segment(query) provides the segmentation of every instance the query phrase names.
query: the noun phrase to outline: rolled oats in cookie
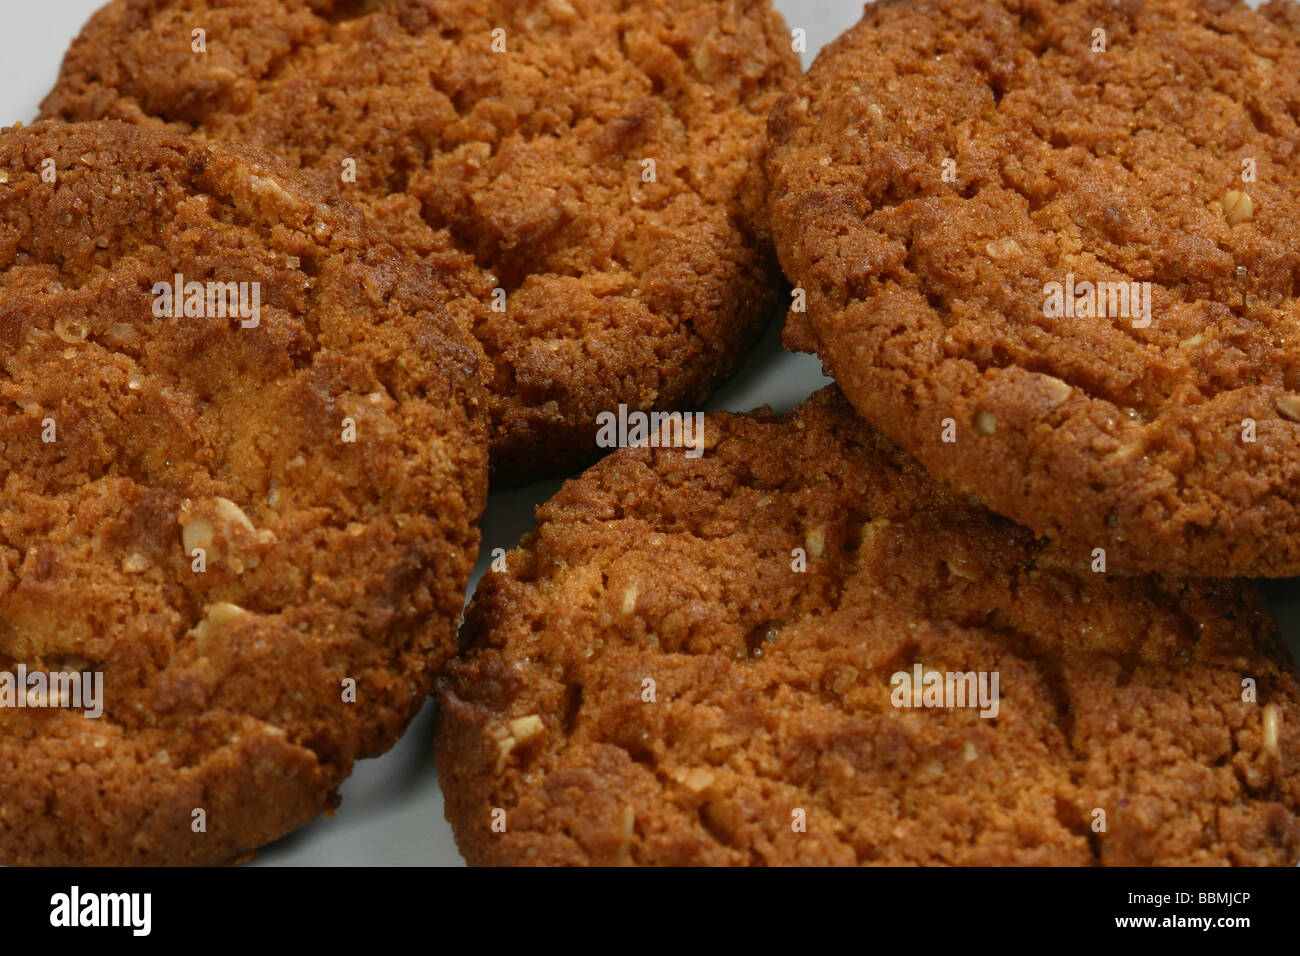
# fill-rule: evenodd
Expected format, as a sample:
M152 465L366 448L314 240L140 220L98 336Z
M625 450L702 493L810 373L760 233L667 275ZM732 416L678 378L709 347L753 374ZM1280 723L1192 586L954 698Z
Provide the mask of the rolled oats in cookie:
M441 305L433 270L405 262L346 201L267 153L113 122L42 124L0 132L0 803L0 862L7 864L208 864L241 857L331 808L356 759L384 752L427 698L434 675L456 645L455 628L478 541L476 525L486 494L488 428L474 353Z
M1104 551L1111 568L1212 576L1300 575L1300 253L1295 226L1300 210L1296 103L1300 95L1300 7L1284 0L1253 9L1232 0L960 0L888 0L868 5L862 22L824 50L805 78L773 111L770 127L773 232L785 272L806 295L807 311L788 317L786 344L818 353L859 413L918 458L940 482L1081 553Z
M767 113L800 71L789 33L767 0L510 0L113 0L92 18L66 55L58 85L44 103L45 115L67 119L114 118L264 146L340 186L394 244L442 270L453 315L477 344L492 415L494 477L511 482L570 469L595 457L596 416L624 404L634 409L680 410L701 402L737 363L773 306L780 280L768 233L763 155ZM194 29L203 29L203 52L195 52Z
M859 419L837 391L826 389L788 417L715 415L706 419L706 454L695 460L679 449L622 449L573 480L538 511L538 526L479 587L463 629L464 654L440 678L439 778L459 847L471 864L1295 864L1300 857L1300 693L1294 667L1261 598L1245 583L1094 574L1012 523L938 489L918 465Z

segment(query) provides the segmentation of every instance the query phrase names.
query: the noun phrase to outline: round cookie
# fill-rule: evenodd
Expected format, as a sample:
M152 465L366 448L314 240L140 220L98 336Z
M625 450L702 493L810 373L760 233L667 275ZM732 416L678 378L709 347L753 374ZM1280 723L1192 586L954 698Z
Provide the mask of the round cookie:
M435 673L456 645L455 627L478 542L476 523L487 493L487 415L473 352L440 304L432 270L404 265L398 252L372 234L359 212L314 181L260 151L110 123L37 125L0 132L0 710L0 862L7 864L210 864L244 855L337 804L336 790L357 759L386 751L427 697ZM184 298L168 302L165 291L179 280Z
M493 480L517 481L571 469L595 458L596 415L619 407L672 410L699 404L735 366L775 304L780 278L768 231L763 154L767 113L800 72L789 33L767 0L665 0L623 5L601 0L533 0L511 3L453 0L114 0L94 16L67 54L58 84L44 103L44 115L68 119L115 118L264 146L338 184L394 244L439 266L449 287L449 310L477 343L493 416ZM194 29L202 29L205 53L195 53Z
M480 586L461 634L468 651L438 679L442 714L437 746L438 774L459 846L470 864L610 864L1294 864L1300 857L1300 694L1293 665L1261 598L1246 584L1100 575L1073 565L1022 528L939 490L918 466L858 419L836 389L825 389L789 417L716 415L705 420L705 455L693 461L677 449L622 449L564 486L538 513L538 526ZM933 674L970 674L981 708L924 706ZM894 675L922 672L919 707Z
M774 108L769 131L774 236L785 272L806 294L807 312L789 316L787 345L818 353L859 412L920 460L937 479L1036 531L1087 553L1102 547L1114 567L1211 576L1300 575L1300 313L1294 279L1300 266L1294 223L1300 212L1295 103L1300 94L1300 6L1272 3L1255 11L1235 2L1066 0L898 0L867 5L864 20L824 51L799 87Z

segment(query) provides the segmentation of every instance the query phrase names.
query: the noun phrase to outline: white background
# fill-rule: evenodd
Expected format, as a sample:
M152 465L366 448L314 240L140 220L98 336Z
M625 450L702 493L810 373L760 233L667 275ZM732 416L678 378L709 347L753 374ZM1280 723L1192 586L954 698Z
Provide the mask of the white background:
M427 705L400 742L382 758L361 762L341 788L342 804L332 818L319 820L262 851L255 865L462 865L442 809L431 756L433 704ZM55 80L63 51L101 0L50 0L32 3L0 0L0 125L31 121ZM745 411L766 404L779 411L788 411L829 380L821 377L816 359L784 353L779 342L780 316L774 316L767 333L736 376L718 391L705 410ZM552 481L492 494L483 524L483 555L498 547L510 549L533 524L533 508L551 496L562 482ZM790 26L807 30L806 67L819 48L859 20L862 8L859 0L774 0ZM1293 653L1300 654L1300 588L1292 581L1268 583L1267 590L1282 621ZM487 564L484 557L474 573L475 583Z

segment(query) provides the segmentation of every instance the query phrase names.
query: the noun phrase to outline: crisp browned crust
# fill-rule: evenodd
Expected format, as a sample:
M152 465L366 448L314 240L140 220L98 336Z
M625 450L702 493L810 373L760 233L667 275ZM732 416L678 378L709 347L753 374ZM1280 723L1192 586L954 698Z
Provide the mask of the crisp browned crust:
M785 272L808 295L808 313L791 317L787 342L817 351L860 413L919 459L941 481L1032 529L1084 549L1106 548L1111 565L1191 575L1300 575L1300 253L1294 225L1300 212L1296 104L1300 99L1300 7L1272 3L1255 12L1235 1L900 0L868 5L864 20L824 51L799 87L776 106L770 124L773 230ZM1080 282L1151 282L1152 323L1134 329L1131 316L1047 318L1045 287L1071 274ZM1106 51L1093 53L1094 30L1105 30ZM1255 163L1256 182L1241 180L1247 158ZM955 160L955 183L943 179L946 159ZM1255 423L1255 442L1244 441L1247 418ZM942 441L947 418L957 441Z
M340 187L394 243L443 270L453 315L476 340L491 399L494 477L509 482L566 470L593 460L596 414L618 407L675 409L699 404L739 360L774 304L779 278L768 235L763 151L766 114L799 73L789 34L766 0L527 0L397 0L349 3L311 0L115 0L94 16L66 56L59 82L44 104L45 115L71 119L111 117L261 145L338 183L346 158L357 163L357 181ZM489 308L497 286L509 293L504 314ZM194 28L206 30L206 55L191 50ZM654 159L657 182L643 183L644 159ZM505 53L493 52L493 30L504 30Z
M1075 566L1023 530L938 489L918 466L858 419L837 391L828 388L787 418L717 415L706 420L706 455L694 462L677 450L623 449L569 483L538 512L538 528L481 584L462 632L467 651L438 682L442 711L436 759L448 817L468 862L560 864L942 863L955 864L1294 864L1300 857L1300 687L1263 600L1246 584L1103 575ZM968 709L895 709L890 676L917 663L938 671L998 671L1000 711L992 720ZM1256 680L1258 700L1243 701L1244 677ZM806 572L791 570L796 547L806 552ZM798 809L806 814L806 833L791 829Z
M201 863L225 860L260 846L330 808L354 760L385 751L425 699L437 668L455 648L455 626L479 539L475 526L486 495L487 426L473 353L440 306L429 270L407 267L347 203L265 153L115 123L47 124L0 132L0 671L102 672L105 713L96 720L69 709L0 709L0 862L54 864ZM155 317L153 287L178 273L191 281L260 282L261 324L245 329L238 318ZM345 678L356 681L356 704L342 701ZM194 809L206 811L206 832L193 832ZM193 546L204 550L206 571L193 571ZM45 159L54 159L57 182L42 180ZM345 442L345 418L355 423L356 442Z

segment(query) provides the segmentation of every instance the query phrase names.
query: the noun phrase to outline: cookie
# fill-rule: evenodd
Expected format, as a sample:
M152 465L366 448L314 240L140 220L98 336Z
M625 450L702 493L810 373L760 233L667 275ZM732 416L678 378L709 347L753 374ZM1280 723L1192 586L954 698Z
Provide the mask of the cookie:
M1300 95L1300 6L1272 2L1255 11L1237 2L1066 0L899 0L868 5L863 21L824 51L799 87L774 108L770 125L773 232L784 269L803 297L786 328L789 347L816 351L860 413L921 461L940 482L1044 535L1128 569L1212 576L1300 575L1300 316L1294 280L1300 261L1293 224L1300 213L1294 102Z
M114 118L261 145L338 184L393 243L444 271L452 313L477 342L493 418L493 479L509 483L572 469L595 458L596 416L617 409L678 409L699 404L736 365L774 306L780 278L768 232L762 163L767 112L800 72L789 32L766 0L662 0L633 4L594 0L387 0L115 0L94 16L69 51L43 114L66 119Z
M439 679L438 776L459 847L471 864L1294 864L1300 856L1300 688L1290 659L1260 595L1242 583L1093 574L1011 522L939 490L915 462L862 422L833 387L787 417L715 415L706 419L705 455L644 447L621 450L565 485L538 513L538 526L479 587L461 634L467 650Z
M435 672L455 647L455 626L479 540L475 525L487 492L487 414L473 351L441 306L432 270L409 266L365 225L363 215L318 183L260 151L110 123L42 124L0 132L0 769L0 862L7 864L207 864L239 857L330 809L355 760L386 751L427 698Z

